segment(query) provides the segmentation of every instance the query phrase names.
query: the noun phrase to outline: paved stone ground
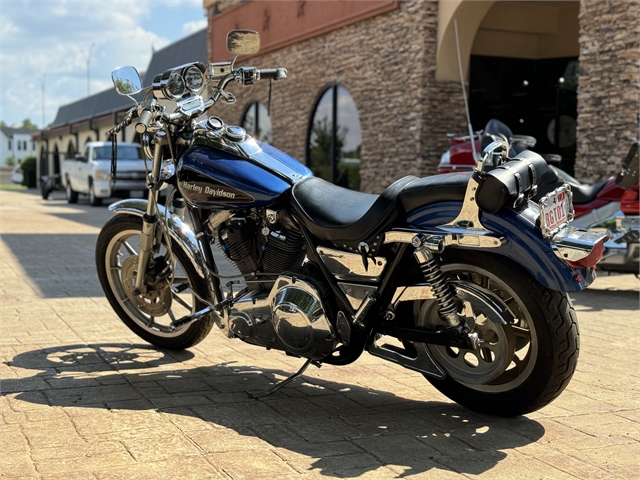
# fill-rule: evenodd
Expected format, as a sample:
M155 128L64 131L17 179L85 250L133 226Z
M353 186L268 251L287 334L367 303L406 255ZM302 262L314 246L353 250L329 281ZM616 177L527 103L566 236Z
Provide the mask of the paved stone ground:
M640 364L638 322L638 281L632 276L601 277L590 290L573 295L581 323L582 349L577 372L563 396L539 412L510 420L477 415L447 400L419 375L365 354L352 366L313 369L303 378L264 400L248 400L243 391L264 388L298 368L302 361L226 339L214 332L196 348L180 353L160 352L138 339L115 317L101 291L92 263L97 231L110 215L106 208L91 208L85 203L67 205L56 191L52 200L43 201L33 192L0 192L0 478L120 479L204 478L219 479L411 478L586 479L639 478L640 466Z

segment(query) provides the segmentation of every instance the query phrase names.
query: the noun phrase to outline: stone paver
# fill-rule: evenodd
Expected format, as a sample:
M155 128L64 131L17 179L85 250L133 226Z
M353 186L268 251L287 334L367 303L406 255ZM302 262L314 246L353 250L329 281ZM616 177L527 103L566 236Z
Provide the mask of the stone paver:
M579 317L582 341L578 370L564 394L547 407L530 415L510 419L492 418L463 409L442 396L418 374L365 354L353 366L310 369L303 378L262 401L249 400L243 391L264 388L299 368L300 360L233 341L213 332L204 342L187 352L160 352L131 333L116 317L102 294L95 272L93 254L99 228L111 216L106 208L92 208L82 201L77 205L67 205L56 191L52 200L43 201L33 192L0 192L0 478L73 479L207 479L433 478L444 479L467 478L635 479L640 476L640 355L638 280L629 275L600 277L591 289L572 295Z

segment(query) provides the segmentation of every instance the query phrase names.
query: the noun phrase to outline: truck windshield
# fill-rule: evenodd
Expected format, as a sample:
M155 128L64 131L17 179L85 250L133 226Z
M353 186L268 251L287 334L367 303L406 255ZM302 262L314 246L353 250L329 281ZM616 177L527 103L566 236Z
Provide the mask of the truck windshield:
M142 148L134 146L124 146L118 145L117 150L117 160L130 160L143 159L142 152ZM111 147L104 146L106 147L96 147L93 151L93 160L111 160Z

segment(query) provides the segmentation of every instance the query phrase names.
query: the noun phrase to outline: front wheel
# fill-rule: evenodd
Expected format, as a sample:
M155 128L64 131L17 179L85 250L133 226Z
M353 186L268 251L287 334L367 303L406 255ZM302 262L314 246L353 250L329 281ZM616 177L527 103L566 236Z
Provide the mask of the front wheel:
M478 349L472 350L436 345L427 345L430 355L447 373L445 380L426 377L442 393L456 402L474 410L495 415L510 416L528 413L543 407L559 396L567 385L576 368L579 350L579 332L575 311L567 294L551 290L543 286L518 264L504 257L480 252L457 251L446 253L442 258L441 269L450 282L462 291L466 288L481 292L484 299L507 308L514 320L506 326L494 321L496 317L483 301L474 300L467 295L459 303L466 308L465 313L470 313L470 326L484 342ZM414 311L417 325L433 328L439 324L436 301L428 301L421 304L415 302Z
M71 186L71 184L69 178L66 179L65 191L66 199L69 204L73 204L77 203L78 199L78 192L74 191Z
M103 199L96 196L94 187L93 182L90 182L89 195L89 202L91 206L101 206L102 204Z
M206 287L180 246L172 242L171 247L174 260L159 280L143 294L135 290L140 238L142 227L142 217L120 213L109 220L101 230L96 244L96 264L99 280L109 302L122 321L135 333L145 340L159 347L178 350L187 348L197 344L205 338L213 326L213 319L206 317L176 331L171 331L170 322L206 307L193 292L202 298L206 297ZM160 250L155 256L155 261L161 261L168 249L165 237Z

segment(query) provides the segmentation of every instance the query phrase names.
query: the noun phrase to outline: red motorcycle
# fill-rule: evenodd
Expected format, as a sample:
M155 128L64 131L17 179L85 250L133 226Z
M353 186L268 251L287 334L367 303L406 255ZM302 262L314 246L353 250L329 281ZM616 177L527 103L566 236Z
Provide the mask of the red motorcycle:
M634 142L623 164L622 171L615 177L593 184L583 184L556 166L562 160L559 155L551 154L541 155L547 160L549 167L538 183L538 192L533 200L538 201L545 195L565 183L571 186L575 216L571 224L578 228L607 230L610 238L605 244L605 252L602 259L598 264L598 270L614 272L639 274L640 249L639 242L640 223L638 171L638 144ZM441 157L437 173L448 173L474 170L477 162L474 158L474 151L477 156L490 143L497 140L506 140L509 145L509 156L512 157L524 150L534 148L537 140L533 137L513 134L507 125L493 118L487 124L484 130L473 134L473 148L470 136L450 136L451 146Z

